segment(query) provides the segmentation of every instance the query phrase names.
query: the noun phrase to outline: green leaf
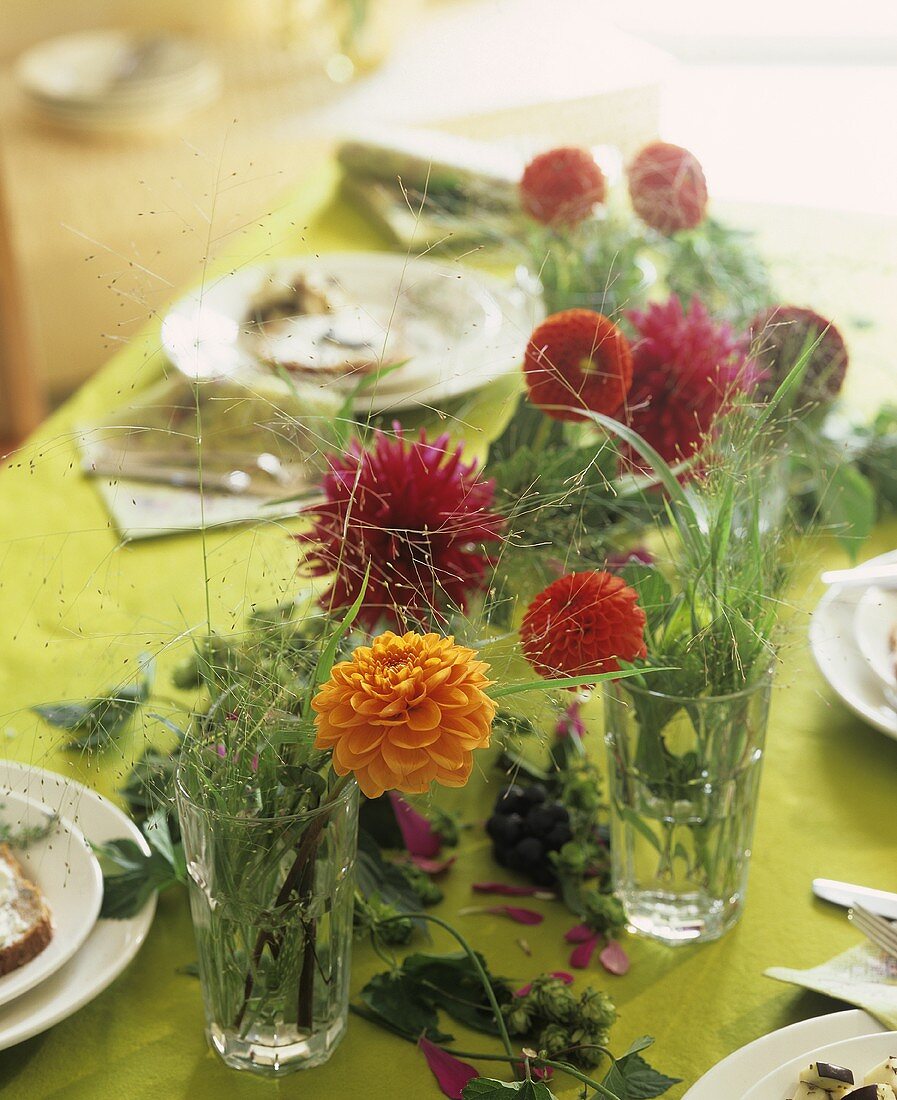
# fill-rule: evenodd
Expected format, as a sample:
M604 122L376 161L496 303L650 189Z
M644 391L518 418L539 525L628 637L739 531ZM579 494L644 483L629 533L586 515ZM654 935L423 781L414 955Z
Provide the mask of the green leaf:
M508 684L495 687L489 691L490 698L497 699L534 690L547 691L564 688L595 685L602 682L647 674L656 670L642 667L590 675L528 681L514 684ZM659 669L656 671L669 671L666 669Z
M85 703L62 703L36 706L32 709L51 725L79 734L66 744L66 748L79 751L94 750L100 751L110 746L126 726L139 707L148 699L152 687L153 671L153 659L145 655L139 659L138 681L134 684L125 685Z
M100 917L107 919L129 919L140 911L154 892L165 889L179 881L172 866L166 858L156 850L147 856L133 839L124 838L93 847L104 869L104 894ZM106 867L112 868L107 874Z
M509 1100L512 1096L517 1100L557 1100L546 1084L537 1081L507 1082L484 1078L475 1078L467 1083L462 1092L462 1100Z
M820 517L825 525L832 528L837 538L853 557L857 554L860 543L870 535L875 522L876 514L875 491L870 481L852 465L843 462L830 472L819 503Z
M403 963L402 969L418 987L426 990L433 1007L443 1010L459 1023L490 1035L498 1035L497 1027L490 1005L486 999L478 972L465 952L458 952L445 955L435 955L420 953L408 956ZM510 989L506 982L489 975L498 1003L510 998ZM482 956L477 957L488 975L488 967Z
M359 995L364 1006L390 1028L415 1041L423 1033L433 1042L441 1043L450 1042L453 1037L439 1030L437 1013L417 980L401 971L376 975L361 991Z
M636 1050L617 1060L611 1068L602 1083L622 1100L647 1100L661 1095L680 1082L680 1079L672 1078L657 1071L646 1062Z

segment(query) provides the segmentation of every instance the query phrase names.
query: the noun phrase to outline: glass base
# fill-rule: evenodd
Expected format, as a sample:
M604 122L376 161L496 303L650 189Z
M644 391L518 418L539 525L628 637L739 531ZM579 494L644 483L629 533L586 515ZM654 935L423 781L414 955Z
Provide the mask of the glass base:
M324 1064L330 1057L346 1032L346 1019L343 1015L328 1028L309 1035L298 1035L291 1042L288 1034L278 1038L276 1045L240 1035L236 1031L213 1024L206 1031L209 1044L229 1067L268 1077L278 1077Z
M737 897L722 901L699 893L675 894L658 891L643 891L633 892L619 891L618 895L625 909L630 930L636 933L673 946L683 944L714 941L725 934L739 920L742 910L742 899Z

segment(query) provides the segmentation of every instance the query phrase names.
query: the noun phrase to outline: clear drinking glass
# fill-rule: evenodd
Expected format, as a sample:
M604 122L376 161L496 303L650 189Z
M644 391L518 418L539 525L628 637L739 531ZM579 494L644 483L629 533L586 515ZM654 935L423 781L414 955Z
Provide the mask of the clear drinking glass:
M768 714L772 674L736 694L714 697L681 697L651 691L626 680L615 681L605 693L605 738L608 754L613 886L624 906L631 926L641 933L670 944L717 939L740 917L745 897Z
M354 894L353 873L357 840L358 788L353 779L330 802L310 812L269 818L216 813L197 785L203 781L181 769L177 780L177 802L189 878L190 904L196 940L208 1042L229 1066L272 1077L325 1063L341 1039L347 1025Z

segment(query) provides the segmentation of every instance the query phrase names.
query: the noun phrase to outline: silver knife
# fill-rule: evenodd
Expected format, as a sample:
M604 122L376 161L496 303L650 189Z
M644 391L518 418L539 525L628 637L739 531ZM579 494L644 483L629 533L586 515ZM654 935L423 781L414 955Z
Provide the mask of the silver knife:
M897 920L897 894L823 878L813 879L813 891L819 898L843 907L849 908L858 903L871 912L890 920Z

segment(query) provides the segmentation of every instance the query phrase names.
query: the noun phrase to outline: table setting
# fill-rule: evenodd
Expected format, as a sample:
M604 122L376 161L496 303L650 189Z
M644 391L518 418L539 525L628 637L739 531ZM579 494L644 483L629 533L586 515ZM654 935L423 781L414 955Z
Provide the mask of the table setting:
M870 418L850 403L864 364L851 354L853 330L784 287L755 240L718 213L698 158L681 146L655 141L628 159L610 148L547 148L521 163L495 150L435 141L433 199L426 185L427 133L352 140L250 238L236 243L7 464L2 589L9 608L0 641L5 744L0 763L0 929L15 949L6 973L0 935L0 1086L14 1095L393 1095L550 1100L573 1096L888 1100L897 1095L897 908L891 778L897 761L897 412L887 391Z

